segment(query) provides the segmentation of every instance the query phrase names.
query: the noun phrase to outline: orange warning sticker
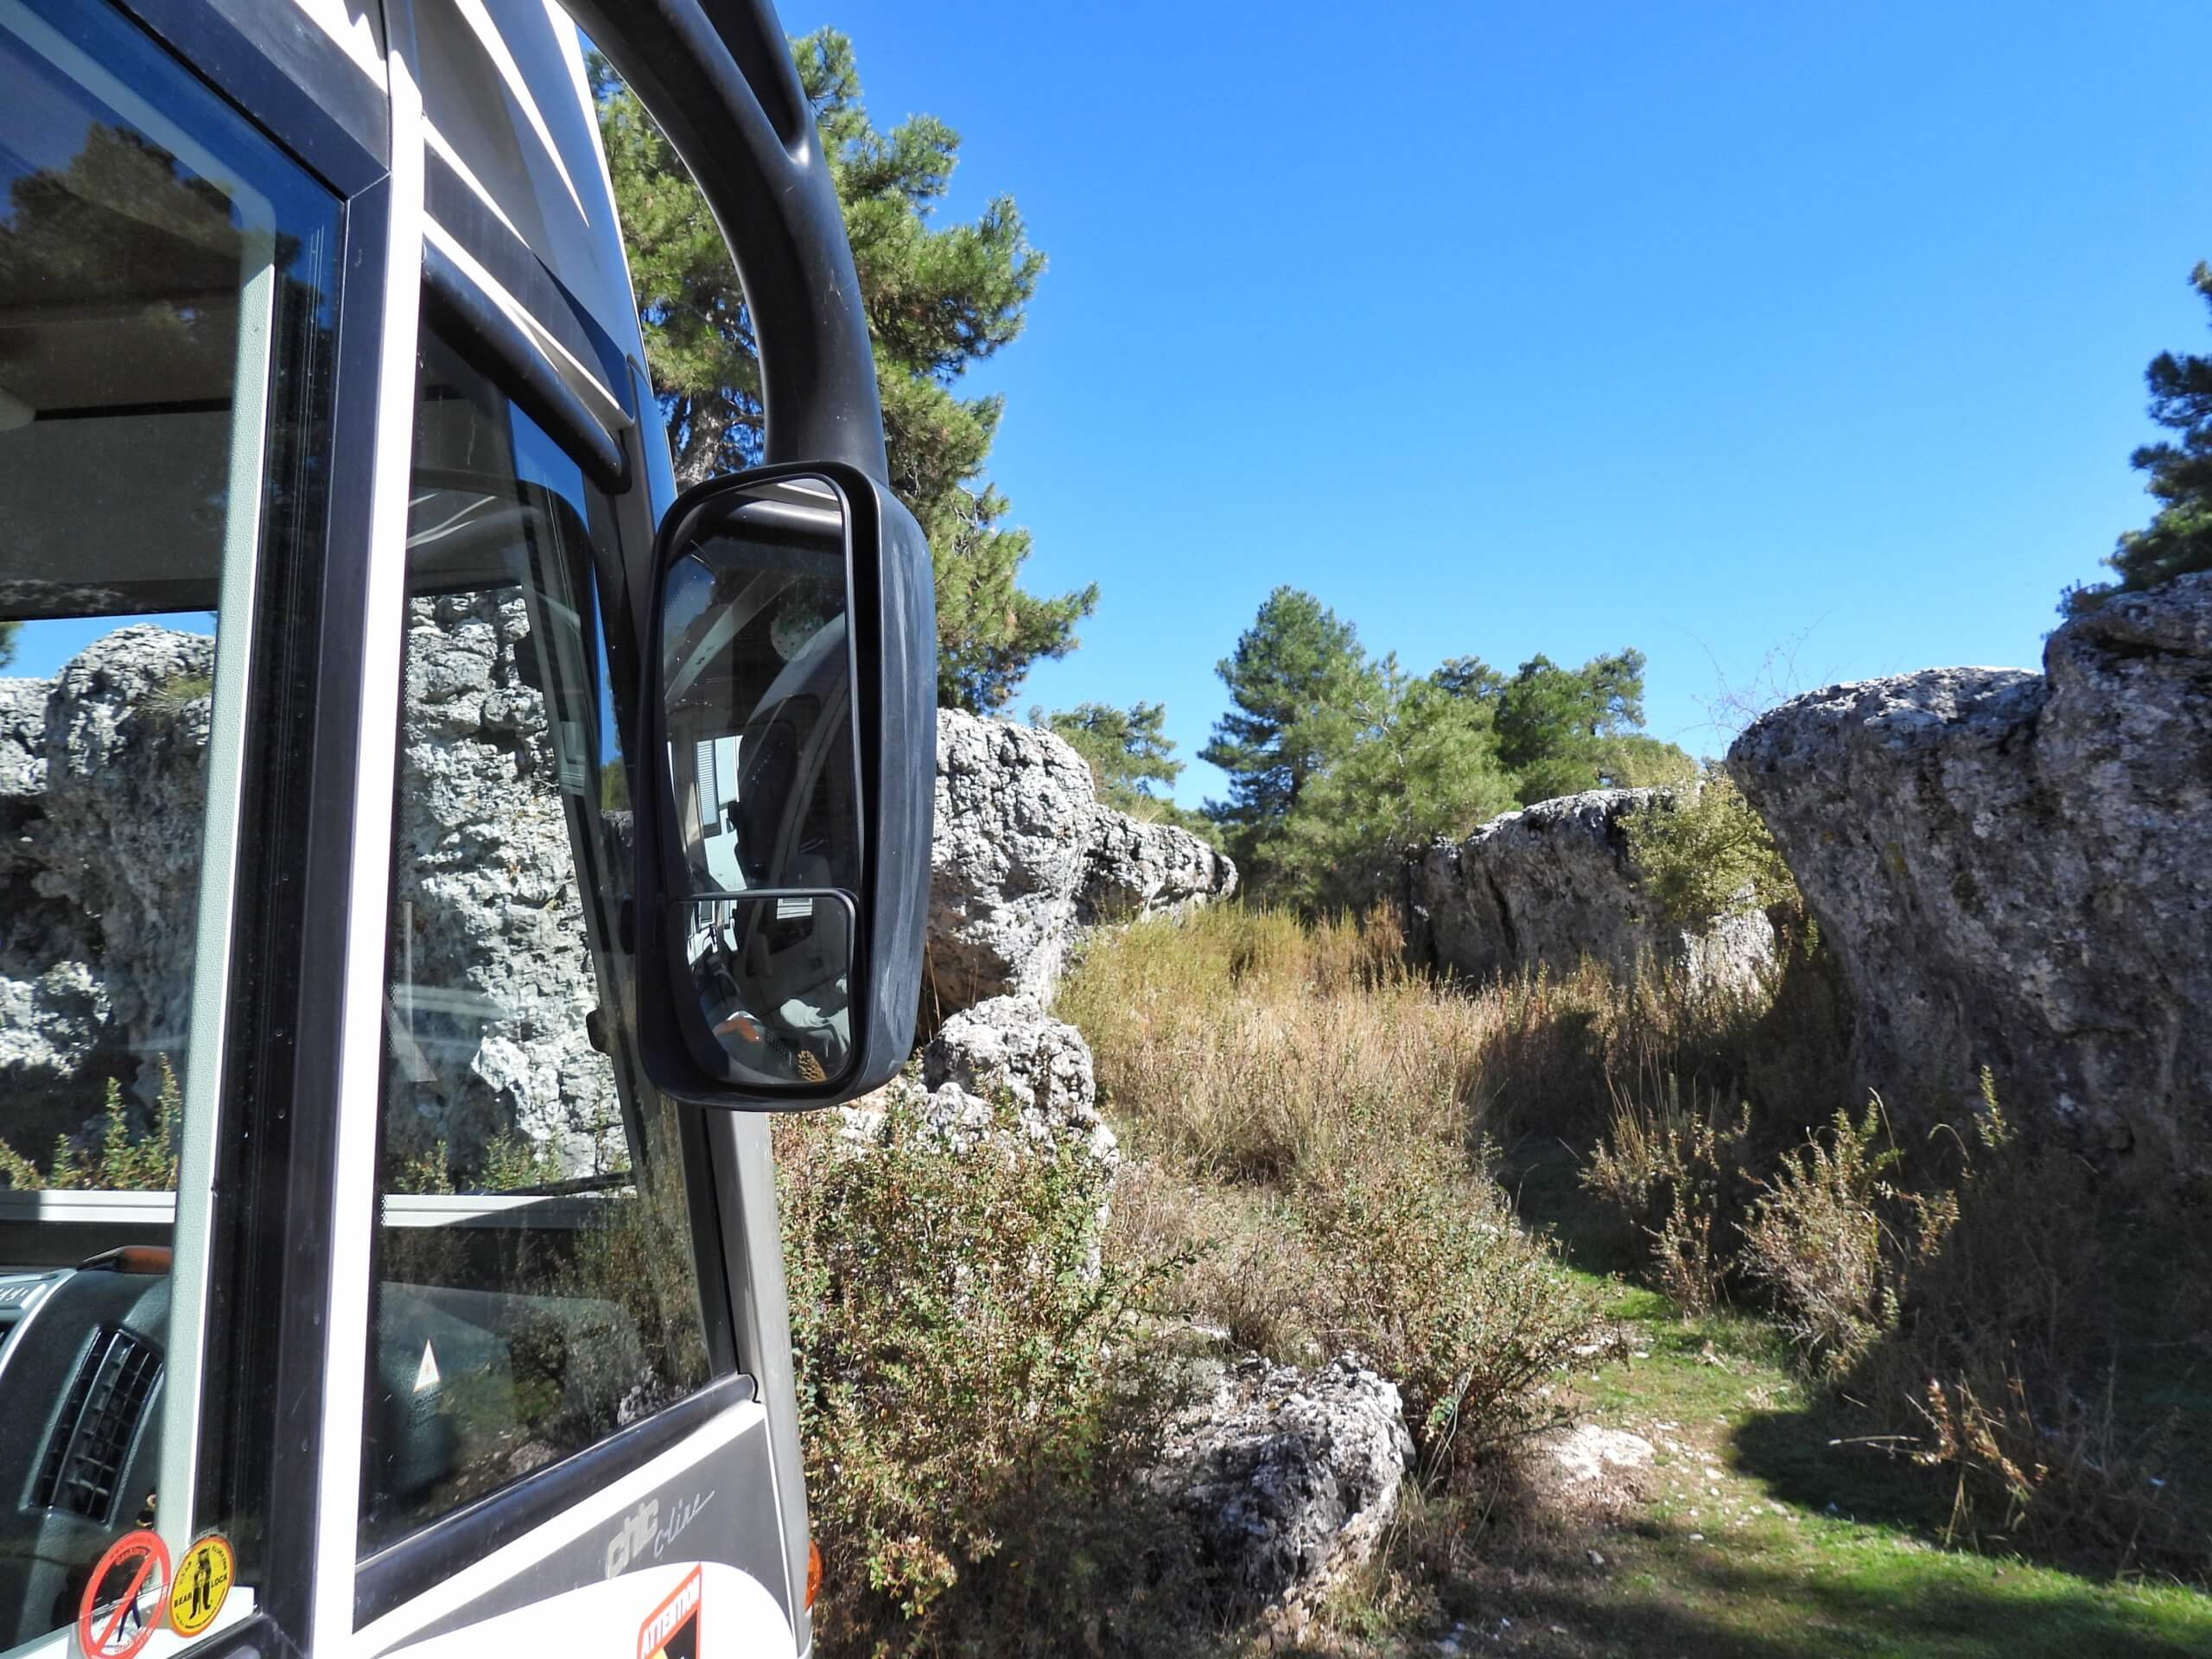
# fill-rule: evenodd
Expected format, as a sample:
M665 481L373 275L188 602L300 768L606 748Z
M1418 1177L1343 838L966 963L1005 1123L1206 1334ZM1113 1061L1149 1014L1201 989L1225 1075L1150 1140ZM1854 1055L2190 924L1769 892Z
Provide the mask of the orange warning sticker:
M102 1555L86 1584L76 1627L80 1651L86 1659L130 1659L149 1643L166 1615L172 1567L167 1548L156 1532L140 1529L124 1535Z
M193 1542L178 1561L168 1599L168 1618L171 1627L182 1636L195 1636L208 1629L220 1611L235 1574L235 1556L226 1538L212 1533Z
M702 1568L696 1567L640 1626L636 1659L698 1659L700 1653L700 1630L702 1594Z

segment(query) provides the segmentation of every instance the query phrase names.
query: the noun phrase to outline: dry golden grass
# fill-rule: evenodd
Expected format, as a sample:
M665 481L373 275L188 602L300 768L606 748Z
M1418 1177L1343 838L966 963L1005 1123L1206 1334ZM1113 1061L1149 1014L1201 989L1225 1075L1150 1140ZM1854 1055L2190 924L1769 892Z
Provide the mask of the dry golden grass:
M1870 1406L1868 1427L1955 1482L1961 1535L2065 1540L2114 1560L2178 1560L2160 1416L2115 1407L2111 1378L2126 1352L2198 1351L2156 1320L2151 1351L2114 1326L2128 1230L2104 1214L2096 1183L2060 1154L1989 1146L1966 1160L1964 1141L1917 1128L1907 1165L1850 1089L1847 1019L1826 959L1794 945L1767 983L1730 996L1649 974L1624 983L1596 969L1466 987L1408 969L1389 920L1301 924L1287 915L1226 906L1102 936L1062 991L1058 1010L1087 1034L1107 1104L1139 1161L1117 1194L1116 1227L1128 1243L1198 1254L1176 1305L1236 1343L1293 1360L1361 1345L1404 1388L1428 1468L1455 1436L1492 1446L1525 1427L1534 1379L1588 1309L1539 1246L1511 1225L1488 1149L1560 1141L1585 1161L1589 1196L1645 1256L1645 1275L1687 1309L1732 1292L1801 1339L1813 1378Z
M1426 1141L1467 1145L1538 1133L1585 1148L1603 1134L1620 1080L1672 1077L1720 1080L1774 1065L1770 1026L1779 1006L1770 988L1734 995L1652 975L1624 987L1597 968L1469 988L1406 967L1397 924L1389 915L1303 926L1291 915L1231 906L1202 911L1182 921L1140 923L1096 942L1060 994L1056 1011L1084 1031L1094 1051L1101 1089L1144 1154L1206 1179L1287 1184L1309 1171L1339 1169L1351 1146L1372 1132L1351 1126L1373 1116Z
M1288 915L1227 908L1199 912L1183 923L1141 923L1096 944L1060 995L1055 1011L1083 1029L1096 1055L1101 1089L1143 1154L1205 1181L1288 1185L1303 1175L1341 1168L1362 1109L1382 1112L1402 1129L1448 1141L1461 1138L1477 1062L1495 1028L1496 1009L1408 972L1392 930L1332 923L1306 932Z
M1503 991L1473 996L1403 966L1402 941L1387 922L1338 922L1307 928L1285 915L1224 907L1178 923L1141 923L1097 942L1062 993L1058 1010L1086 1032L1107 1103L1141 1161L1122 1178L1114 1222L1122 1236L1196 1254L1178 1303L1185 1316L1224 1328L1231 1342L1303 1362L1349 1348L1363 1353L1402 1386L1426 1468L1440 1475L1527 1429L1543 1412L1536 1384L1586 1332L1594 1316L1587 1296L1560 1273L1547 1246L1519 1228L1488 1166L1479 1110L1522 1006Z

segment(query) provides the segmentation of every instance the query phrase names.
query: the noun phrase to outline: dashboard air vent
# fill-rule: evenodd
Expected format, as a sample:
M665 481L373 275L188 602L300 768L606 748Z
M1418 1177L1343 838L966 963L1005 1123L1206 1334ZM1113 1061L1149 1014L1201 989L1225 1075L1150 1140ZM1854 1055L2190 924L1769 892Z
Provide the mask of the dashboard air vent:
M74 1378L41 1465L33 1501L41 1506L63 1510L103 1523L108 1520L121 1473L162 1368L160 1352L126 1331L116 1330L97 1335Z

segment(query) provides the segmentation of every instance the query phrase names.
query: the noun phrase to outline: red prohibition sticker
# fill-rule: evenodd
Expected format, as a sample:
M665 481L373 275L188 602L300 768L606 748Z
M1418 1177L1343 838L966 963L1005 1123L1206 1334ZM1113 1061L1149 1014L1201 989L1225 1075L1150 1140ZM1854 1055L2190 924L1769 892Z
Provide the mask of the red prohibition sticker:
M137 1530L119 1539L102 1555L87 1580L76 1626L79 1648L86 1659L130 1659L146 1645L161 1625L167 1609L171 1568L170 1556L160 1536L149 1530Z

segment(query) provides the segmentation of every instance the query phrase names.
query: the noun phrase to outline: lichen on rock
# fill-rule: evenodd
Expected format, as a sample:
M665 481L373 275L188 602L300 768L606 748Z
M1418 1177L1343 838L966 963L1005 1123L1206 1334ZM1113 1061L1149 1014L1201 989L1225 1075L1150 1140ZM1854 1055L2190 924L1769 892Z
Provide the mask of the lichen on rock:
M856 1145L874 1142L887 1132L891 1111L902 1109L913 1114L924 1135L955 1150L968 1151L994 1136L1012 1147L1067 1147L1109 1175L1121 1162L1117 1139L1098 1109L1090 1050L1076 1027L1051 1017L1033 997L1007 996L990 999L950 1018L922 1050L918 1076L903 1076L874 1095L844 1108L845 1139Z
M1400 1487L1414 1453L1398 1389L1355 1355L1344 1355L1311 1372L1250 1357L1221 1370L1211 1395L1185 1412L1173 1427L1152 1480L1192 1520L1212 1573L1233 1601L1258 1606L1315 1592L1346 1568L1370 1558L1396 1512Z
M2212 576L2205 573L2114 600L2055 631L2044 647L2044 671L1955 667L1821 689L1780 706L1751 725L1729 751L1728 769L1775 836L1853 992L1859 1081L1925 1123L1972 1103L1984 1065L2015 1120L2063 1128L2075 1147L2113 1170L2156 1184L2212 1180Z

